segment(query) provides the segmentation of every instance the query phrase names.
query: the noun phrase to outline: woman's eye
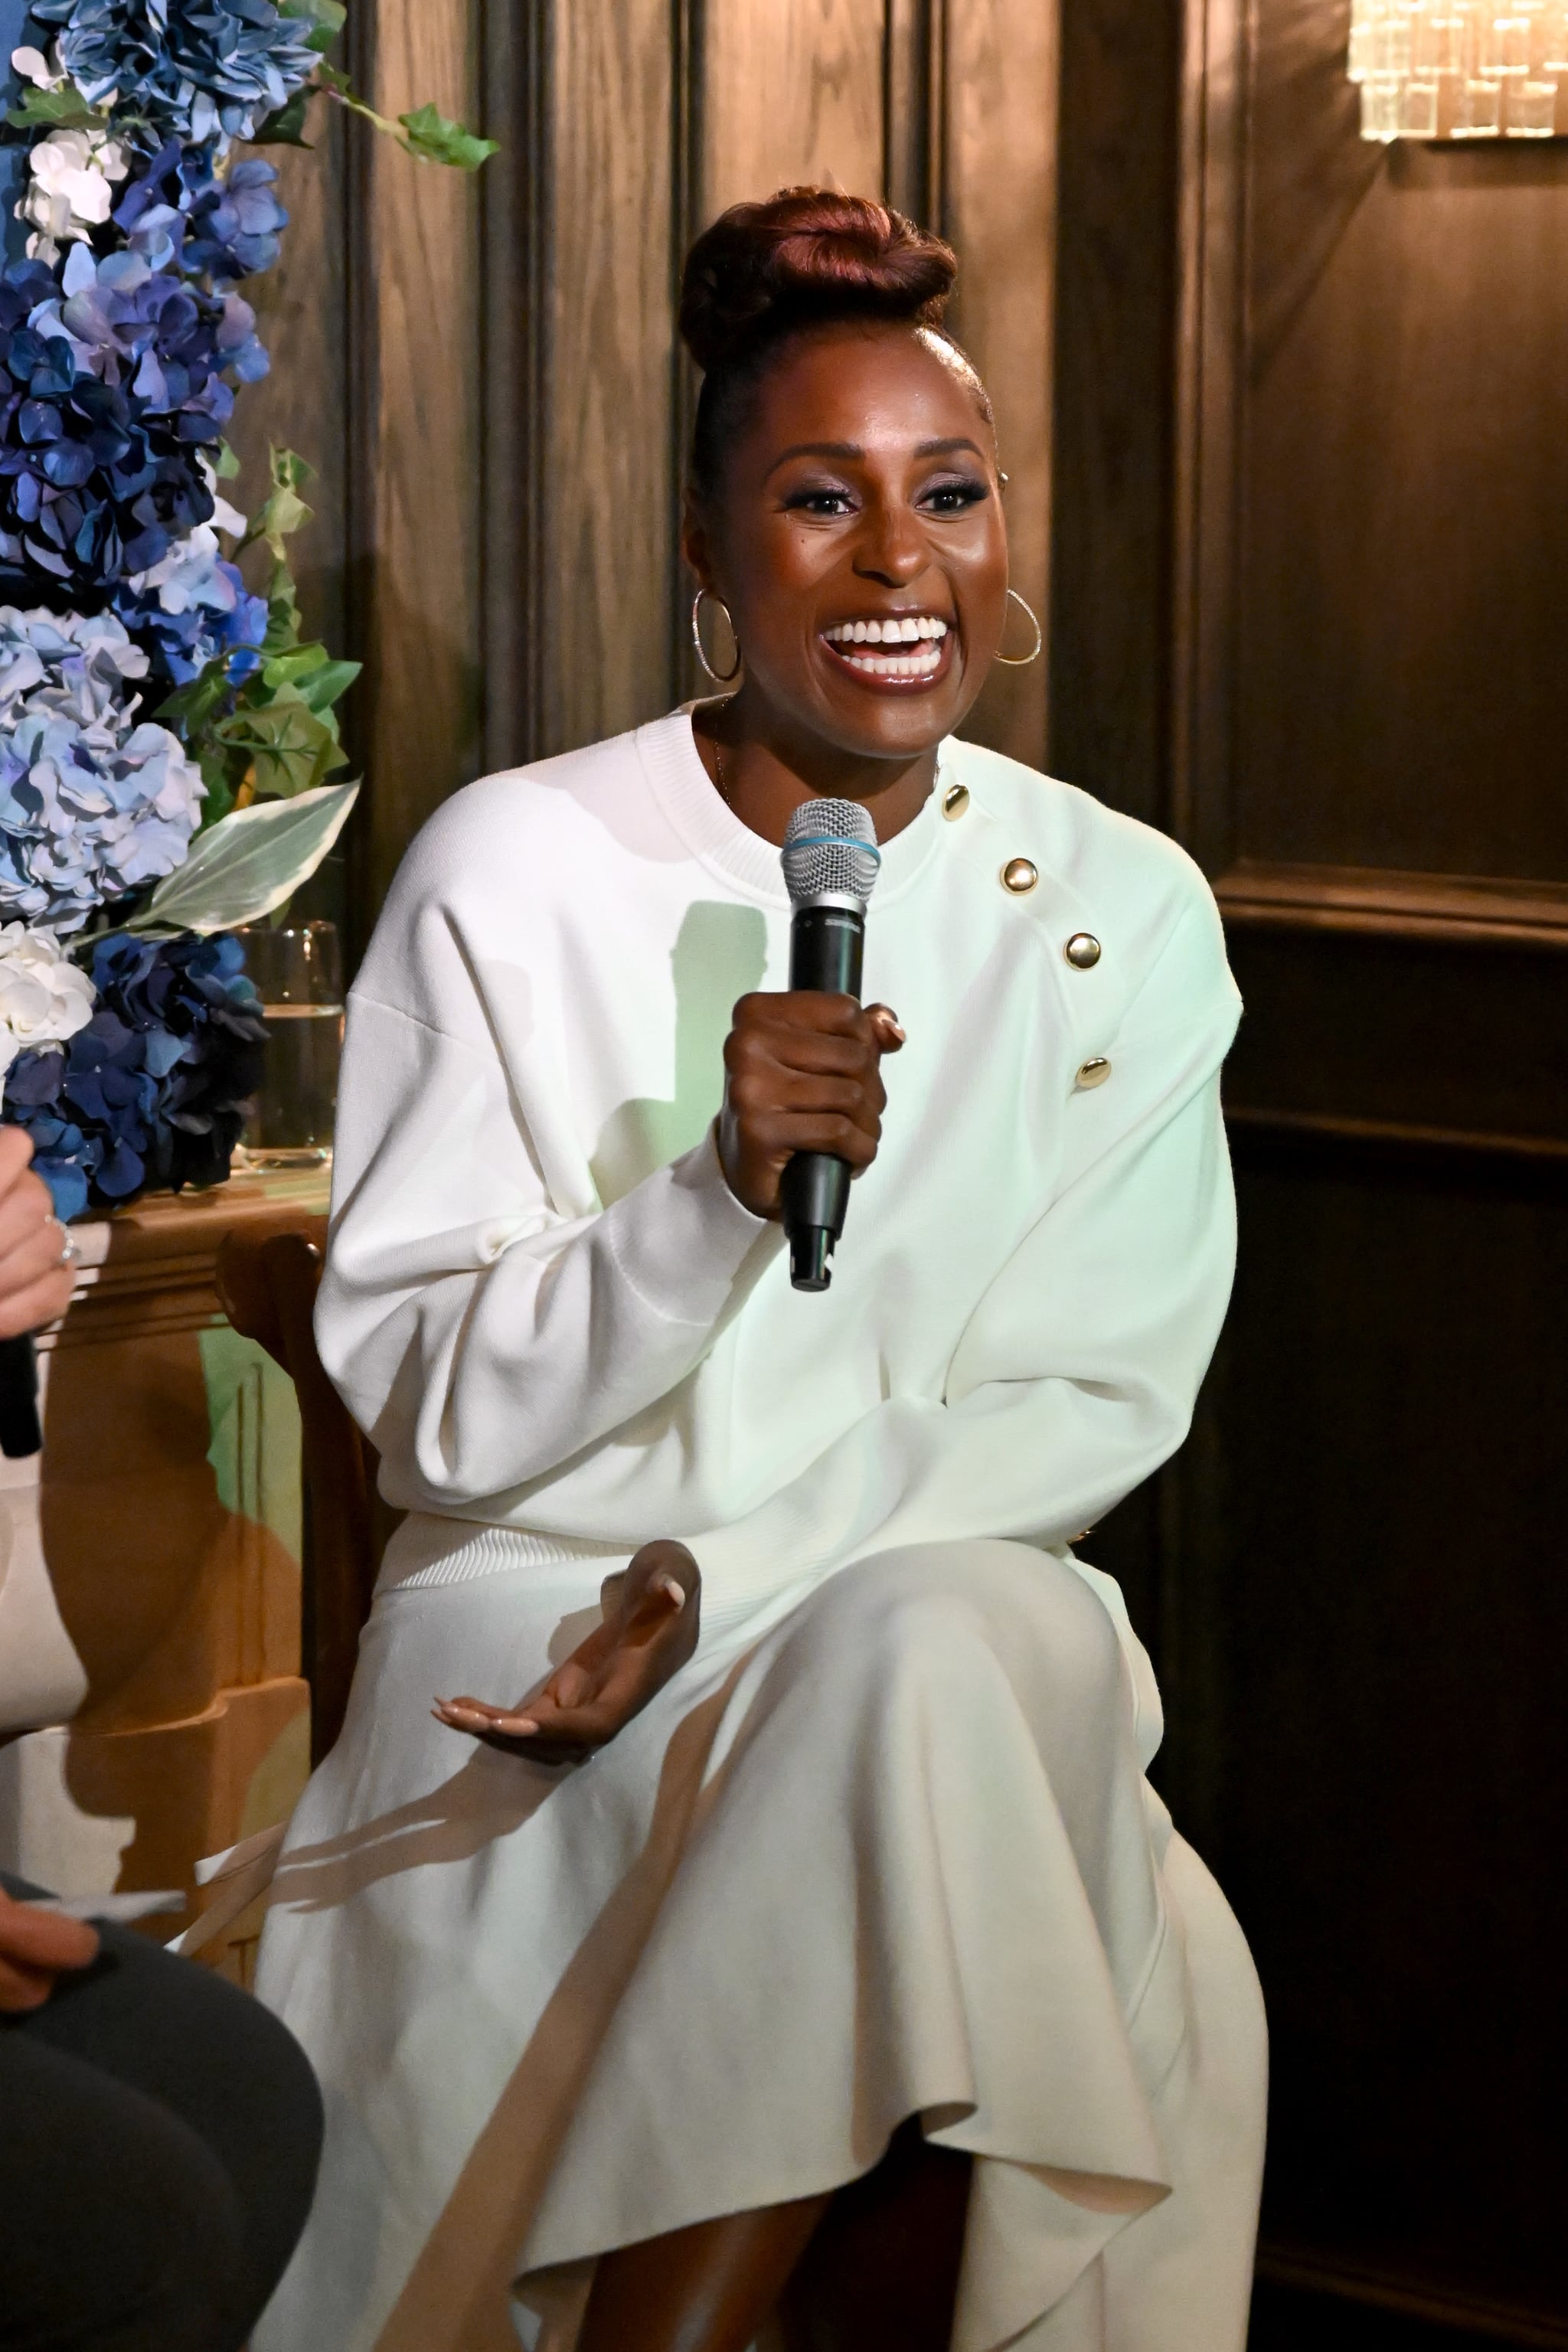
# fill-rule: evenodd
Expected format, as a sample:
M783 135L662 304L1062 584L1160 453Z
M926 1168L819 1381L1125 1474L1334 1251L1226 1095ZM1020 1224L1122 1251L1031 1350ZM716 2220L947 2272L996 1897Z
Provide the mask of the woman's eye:
M984 499L989 495L986 484L976 478L940 482L928 487L921 500L928 510L945 515L959 514Z
M787 509L805 512L823 518L836 518L853 511L853 503L848 494L841 488L818 486L802 489L791 495L785 501Z

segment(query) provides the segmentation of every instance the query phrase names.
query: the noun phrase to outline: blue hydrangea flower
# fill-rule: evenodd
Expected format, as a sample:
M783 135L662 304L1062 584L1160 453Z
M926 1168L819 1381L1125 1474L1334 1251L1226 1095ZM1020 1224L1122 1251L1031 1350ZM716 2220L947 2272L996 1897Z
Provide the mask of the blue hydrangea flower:
M64 339L78 372L128 392L147 414L174 414L181 438L214 444L232 412L234 393L223 377L228 370L247 383L267 373L268 358L255 335L255 312L236 292L206 296L170 272L153 271L138 253L121 250L98 260L87 246L76 245L65 259L59 291L34 307L28 326L47 341Z
M213 517L214 500L202 451L219 440L234 404L227 374L252 381L268 368L250 308L236 294L208 295L128 250L100 258L74 245L59 275L37 262L16 263L0 274L0 563L15 575L43 570L83 599L163 562L172 541Z
M172 872L185 860L205 789L199 769L167 728L134 719L140 698L131 685L147 676L149 658L113 615L85 616L0 607L0 919L18 919L64 934L79 929L98 906Z
M251 1097L259 1087L266 1031L237 938L185 935L157 943L119 937L98 944L91 969L100 1001L91 1022L62 1048L20 1055L7 1076L4 1118L27 1128L35 1145L35 1166L49 1184L62 1220L122 1202L150 1186L206 1185L223 1181Z
M58 52L60 63L90 105L99 106L114 95L125 110L141 114L163 135L174 134L193 142L245 141L309 79L318 61L310 18L285 15L273 0L34 0L33 16L59 29Z
M249 593L237 567L222 557L216 530L205 524L173 545L162 562L127 582L117 593L112 608L132 635L150 651L158 674L179 685L192 680L219 656L226 656L226 674L231 685L240 683L259 667L268 617L266 599Z
M220 176L211 144L191 149L171 139L131 182L112 214L129 246L155 271L176 270L186 276L205 277L217 289L271 268L279 253L279 235L289 217L276 199L277 170L261 158L247 157Z

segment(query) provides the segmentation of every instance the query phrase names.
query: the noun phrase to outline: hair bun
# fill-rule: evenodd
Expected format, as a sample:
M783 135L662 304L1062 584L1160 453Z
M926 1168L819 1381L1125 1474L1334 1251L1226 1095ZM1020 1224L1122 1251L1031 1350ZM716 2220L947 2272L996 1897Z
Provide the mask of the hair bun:
M710 373L791 329L829 320L862 319L938 325L956 276L956 258L947 244L878 201L810 186L782 190L768 200L732 205L696 240L686 260L679 314L679 331L698 367Z

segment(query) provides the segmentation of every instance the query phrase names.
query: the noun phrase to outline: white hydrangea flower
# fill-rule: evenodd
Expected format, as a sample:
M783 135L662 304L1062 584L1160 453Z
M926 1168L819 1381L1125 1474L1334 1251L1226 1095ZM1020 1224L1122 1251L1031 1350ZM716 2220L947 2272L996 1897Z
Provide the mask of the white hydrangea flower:
M65 243L89 240L93 229L108 220L113 205L115 184L126 178L128 164L122 147L100 130L62 129L37 142L29 152L30 184L14 209L16 217L34 225L26 249L29 257L55 263Z
M38 1045L64 1042L87 1024L94 1011L95 992L89 976L64 956L50 934L34 930L20 923L0 924L0 1100L3 1097L4 1074L20 1052Z
M66 69L58 63L58 45L57 41L57 62L52 68L44 54L33 46L24 46L14 49L11 55L11 65L25 79L45 89L54 89L62 86L67 79Z

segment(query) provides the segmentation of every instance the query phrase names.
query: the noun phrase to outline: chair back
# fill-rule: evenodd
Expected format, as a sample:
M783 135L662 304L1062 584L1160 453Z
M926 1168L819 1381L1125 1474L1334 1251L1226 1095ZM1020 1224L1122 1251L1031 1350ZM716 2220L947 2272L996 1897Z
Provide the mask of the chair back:
M395 1518L381 1503L376 1486L378 1455L355 1424L324 1370L313 1338L313 1314L326 1241L326 1217L280 1210L277 1218L227 1234L218 1249L217 1291L232 1327L262 1346L292 1379L300 1405L303 1479L302 1670L311 1692L311 1762L316 1763L332 1747L343 1721L361 1632L368 1615L382 1552Z

